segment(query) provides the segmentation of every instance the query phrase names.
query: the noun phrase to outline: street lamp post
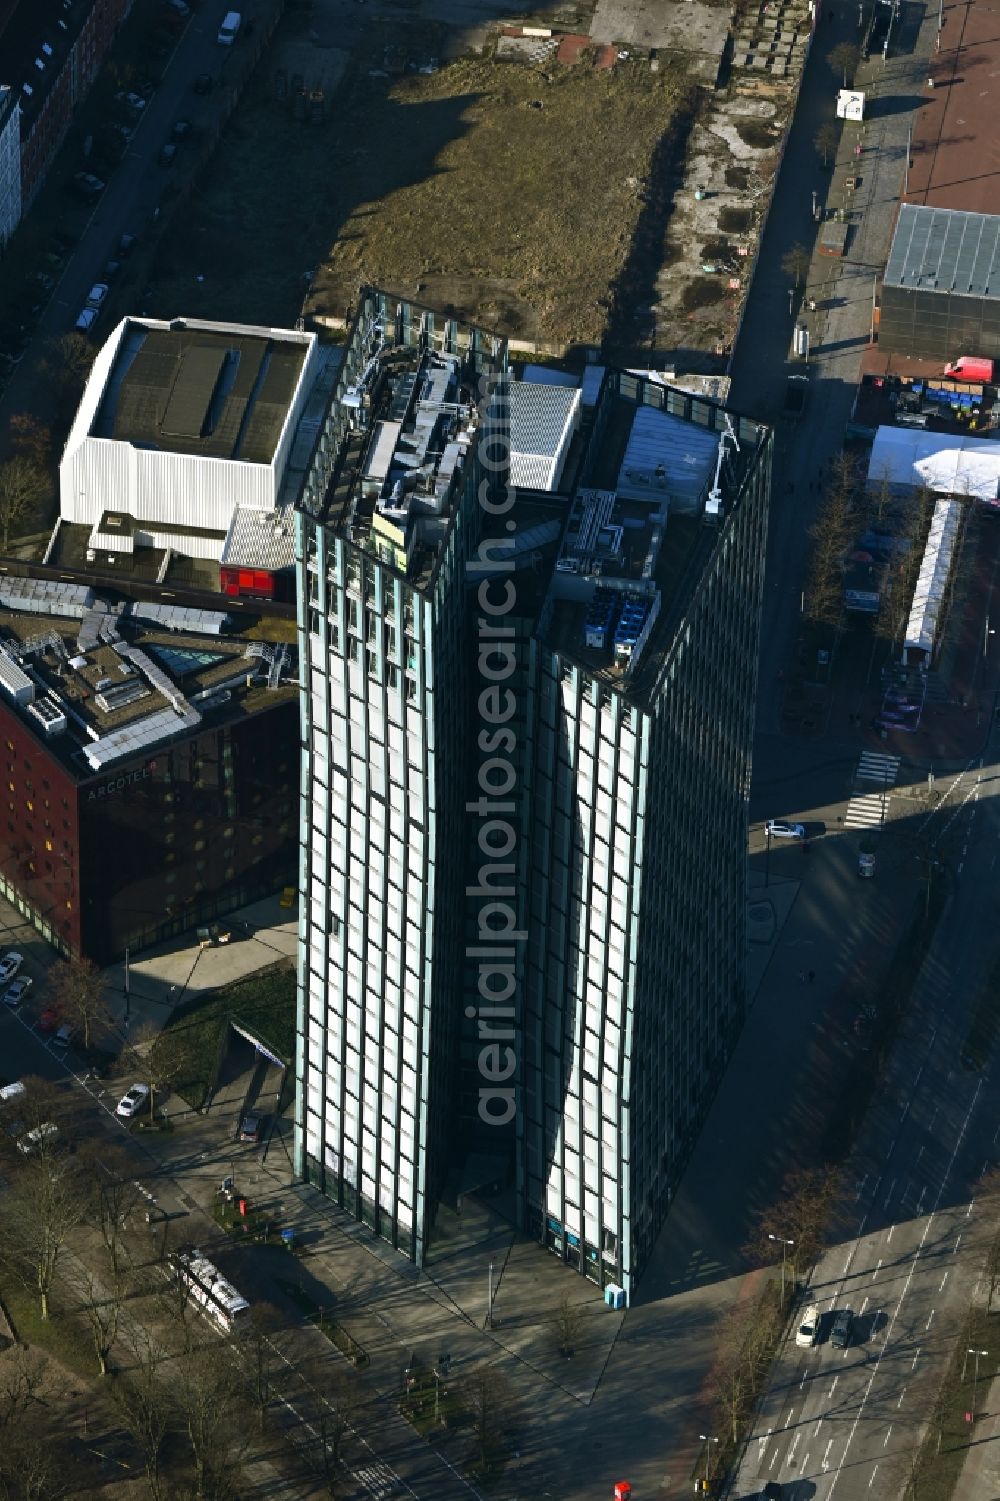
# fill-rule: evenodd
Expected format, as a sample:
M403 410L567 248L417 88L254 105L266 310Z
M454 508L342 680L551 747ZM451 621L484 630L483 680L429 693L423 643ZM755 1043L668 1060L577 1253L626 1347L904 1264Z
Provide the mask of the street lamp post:
M784 1301L786 1281L785 1272L786 1252L786 1248L795 1245L794 1239L787 1239L769 1232L767 1238L773 1242L780 1243L782 1247L781 1278L781 1286L782 1306Z
M789 307L789 314L791 317L794 313L794 288L790 287L788 291Z
M711 1445L715 1444L717 1445L720 1441L718 1437L702 1434L698 1435L705 1445L704 1487L707 1490L710 1477L710 1459Z
M969 1354L974 1356L974 1383L972 1413L972 1422L975 1423L976 1412L978 1381L979 1358L986 1358L990 1353L986 1350L968 1348L963 1365L963 1381Z
M766 834L765 861L765 891L768 887L769 883L769 863L771 843L771 834L768 828Z

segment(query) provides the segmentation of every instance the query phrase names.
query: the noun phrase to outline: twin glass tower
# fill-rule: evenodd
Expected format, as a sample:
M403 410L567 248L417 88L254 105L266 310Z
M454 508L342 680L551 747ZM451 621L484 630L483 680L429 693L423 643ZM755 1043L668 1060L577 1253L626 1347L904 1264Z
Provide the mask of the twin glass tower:
M298 514L299 640L302 669L302 884L298 1042L297 1170L418 1263L423 1262L437 1204L462 1169L508 1187L522 1228L599 1285L634 1287L743 1023L746 981L747 807L772 434L701 396L610 369L573 445L559 492L514 490L510 483L510 379L503 340L375 291L364 292Z

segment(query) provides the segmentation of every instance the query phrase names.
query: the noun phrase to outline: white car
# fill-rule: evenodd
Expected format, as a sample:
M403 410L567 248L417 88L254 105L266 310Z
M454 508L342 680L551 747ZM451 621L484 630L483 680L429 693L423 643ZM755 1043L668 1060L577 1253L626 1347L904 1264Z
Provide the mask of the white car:
M805 828L802 824L775 820L768 820L765 826L765 833L770 838L784 838L805 839Z
M137 1083L131 1087L119 1102L116 1108L116 1114L120 1117L128 1119L133 1118L139 1111L148 1099L150 1093L149 1086L143 1083Z
M88 294L86 306L92 308L99 308L103 303L108 293L109 289L108 284L104 283L98 283L93 285Z
M75 330L85 333L89 332L97 321L99 310L91 307L86 307L81 312L75 322Z
M5 990L0 998L4 1004L10 1007L17 1007L21 1002L33 983L31 978L26 976L20 976Z
M23 956L16 951L9 951L0 961L0 984L8 982L16 976L23 963Z
M115 96L116 102L126 106L138 115L146 106L147 100L140 95L133 92L127 92L119 91Z
M820 1323L820 1311L818 1305L814 1304L807 1307L796 1331L795 1342L797 1346L811 1348L817 1343Z

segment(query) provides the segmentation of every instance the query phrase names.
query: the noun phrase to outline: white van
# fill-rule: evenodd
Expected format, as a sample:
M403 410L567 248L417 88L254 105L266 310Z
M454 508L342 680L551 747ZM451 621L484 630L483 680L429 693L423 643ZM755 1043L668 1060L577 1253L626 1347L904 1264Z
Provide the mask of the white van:
M28 1132L18 1140L17 1144L19 1151L26 1155L30 1155L47 1145L51 1145L59 1135L59 1127L53 1122L46 1122Z
M808 1306L796 1331L795 1340L796 1345L800 1347L812 1347L817 1343L819 1331L820 1312L818 1305L814 1304Z
M16 1081L0 1088L0 1105L4 1105L13 1100L23 1097L26 1093L25 1085L21 1081Z
M235 40L241 25L241 13L234 11L230 11L225 16L220 26L217 38L217 42L222 45L232 45Z

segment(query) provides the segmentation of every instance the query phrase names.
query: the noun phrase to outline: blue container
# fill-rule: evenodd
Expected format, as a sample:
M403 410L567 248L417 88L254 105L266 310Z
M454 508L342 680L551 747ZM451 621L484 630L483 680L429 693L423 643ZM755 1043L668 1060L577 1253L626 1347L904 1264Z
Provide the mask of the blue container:
M290 1249L293 1247L295 1238L295 1230L290 1228L281 1229L280 1237L283 1244Z

